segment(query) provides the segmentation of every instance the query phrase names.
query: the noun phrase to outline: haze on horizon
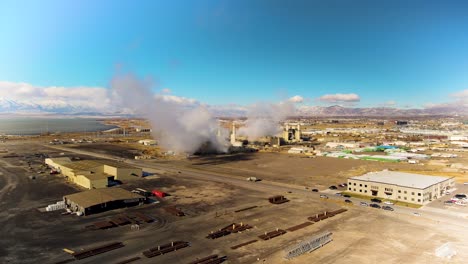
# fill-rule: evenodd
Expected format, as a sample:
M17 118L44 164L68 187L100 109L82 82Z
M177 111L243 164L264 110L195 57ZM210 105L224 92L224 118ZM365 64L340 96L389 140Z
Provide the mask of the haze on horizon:
M415 108L419 109L450 106L465 111L468 107L468 16L468 3L464 1L321 1L296 1L292 2L271 0L239 1L121 1L84 1L74 2L54 1L26 2L6 0L0 3L0 98L0 106L7 104L33 103L43 108L52 107L58 111L69 106L105 112L114 109L110 94L110 82L117 72L123 69L152 80L152 91L157 98L188 107L204 105L223 110L240 111L244 106L262 102L290 101L301 107L339 105L349 107L376 107Z

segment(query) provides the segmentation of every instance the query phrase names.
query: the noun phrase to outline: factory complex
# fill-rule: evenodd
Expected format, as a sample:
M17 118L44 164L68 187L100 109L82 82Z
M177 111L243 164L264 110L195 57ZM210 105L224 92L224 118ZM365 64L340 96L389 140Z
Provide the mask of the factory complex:
M385 170L378 172L372 172L359 176L348 178L348 192L353 193L381 198L418 204L426 204L433 200L443 196L445 192L453 188L455 184L453 177L442 177L390 171Z
M134 167L124 163L120 162L105 160L87 160L73 161L69 158L65 157L61 157L57 158L48 158L44 161L48 166L65 176L70 181L78 185L87 189L94 189L105 188L113 184L114 182L128 180L133 178L142 176L142 169Z

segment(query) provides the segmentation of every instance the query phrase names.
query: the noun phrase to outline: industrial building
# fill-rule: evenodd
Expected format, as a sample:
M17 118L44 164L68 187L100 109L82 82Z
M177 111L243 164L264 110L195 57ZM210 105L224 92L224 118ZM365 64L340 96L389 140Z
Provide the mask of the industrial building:
M297 123L285 123L283 129L283 139L286 140L284 141L289 143L300 142L301 140L302 133L301 128L301 124Z
M142 176L142 169L134 167L124 163L106 160L84 160L72 162L69 158L48 158L44 162L51 167L59 171L72 182L85 188L90 189L107 188L113 181L123 181Z
M67 208L74 212L76 212L81 215L88 215L114 209L138 205L144 202L146 198L142 196L120 188L108 188L106 189L95 189L64 196L63 199Z
M379 172L371 172L360 176L348 178L348 192L375 197L423 205L428 203L434 199L436 199L443 195L446 191L454 187L454 177L445 177L424 175L389 171L384 170Z

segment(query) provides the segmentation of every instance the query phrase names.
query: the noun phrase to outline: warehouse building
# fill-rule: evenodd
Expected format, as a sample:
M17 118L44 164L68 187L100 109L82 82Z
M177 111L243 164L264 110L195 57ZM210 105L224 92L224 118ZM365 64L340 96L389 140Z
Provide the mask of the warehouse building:
M418 204L426 204L435 199L439 198L448 190L454 188L454 177L445 177L424 175L389 171L382 171L378 172L371 172L361 176L353 177L348 179L348 192L375 197L411 203Z
M51 159L46 159L46 164L58 170L70 181L78 185L87 189L107 188L112 182L129 180L135 177L142 177L142 170L124 163L106 160L84 160L72 162L64 158L53 158Z
M63 197L66 207L72 211L77 213L80 215L87 215L106 211L110 210L138 205L144 203L146 198L142 196L120 188L107 188L105 189L95 189L81 192L69 195Z

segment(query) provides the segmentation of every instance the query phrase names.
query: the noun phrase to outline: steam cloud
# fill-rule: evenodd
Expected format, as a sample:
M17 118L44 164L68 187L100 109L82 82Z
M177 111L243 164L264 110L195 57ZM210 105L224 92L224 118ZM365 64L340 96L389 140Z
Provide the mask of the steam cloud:
M124 108L130 109L135 113L141 115L150 121L153 131L153 136L159 140L161 146L174 151L179 152L193 153L199 150L201 147L209 145L209 147L220 152L226 152L227 148L225 137L217 136L219 128L217 121L211 115L205 107L201 106L193 108L187 108L172 101L165 100L160 96L156 96L150 91L153 84L151 80L141 80L131 74L117 74L111 81L110 85L112 94L111 96L116 104Z
M265 136L274 136L281 132L281 127L280 122L285 120L289 116L293 115L295 111L295 107L293 102L289 101L286 101L275 104L269 103L258 103L253 105L248 108L247 115L247 121L245 122L245 126L239 129L239 134L245 136L250 140L255 140Z

